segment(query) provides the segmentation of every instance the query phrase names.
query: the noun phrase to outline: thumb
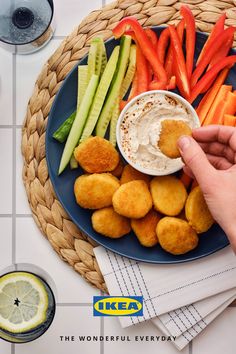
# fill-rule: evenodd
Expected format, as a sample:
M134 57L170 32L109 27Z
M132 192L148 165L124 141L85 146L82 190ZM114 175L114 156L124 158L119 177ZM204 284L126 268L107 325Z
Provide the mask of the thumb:
M211 177L215 170L208 160L204 152L201 148L199 144L190 136L182 136L178 141L178 146L182 157L185 163L191 170L200 185L203 185L207 183L207 181L211 181Z

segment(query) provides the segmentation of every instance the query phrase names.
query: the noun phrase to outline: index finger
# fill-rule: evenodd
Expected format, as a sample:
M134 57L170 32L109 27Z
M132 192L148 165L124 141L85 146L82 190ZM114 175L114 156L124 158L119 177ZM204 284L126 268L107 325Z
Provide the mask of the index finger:
M229 145L235 152L236 150L236 128L227 126L215 125L210 125L208 126L207 126L196 129L193 130L193 137L196 141L201 142L219 142L222 144Z

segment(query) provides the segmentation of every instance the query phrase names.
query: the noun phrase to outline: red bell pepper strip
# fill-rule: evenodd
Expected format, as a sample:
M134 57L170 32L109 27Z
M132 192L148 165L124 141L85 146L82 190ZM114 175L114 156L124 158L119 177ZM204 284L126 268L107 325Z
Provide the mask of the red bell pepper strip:
M147 91L150 83L152 79L152 69L146 59L139 45L135 34L134 31L129 30L125 32L126 35L130 35L135 42L136 44L136 60L137 62L136 67L136 71L138 75L138 86L136 95L143 92ZM154 35L156 34L153 31Z
M191 87L193 88L196 84L198 80L203 73L206 68L213 58L214 56L225 42L230 38L231 38L234 33L236 28L235 28L231 26L218 35L215 39L214 43L210 46L208 48L205 52L204 56L199 63L193 73L191 80Z
M214 56L209 65L208 66L207 71L209 71L212 67L214 65L221 60L226 57L228 53L232 46L234 37L232 34L232 37L227 40L218 51ZM203 93L204 93L209 90L209 89L212 85L216 78L215 76L206 88L205 88Z
M173 75L173 54L171 46L170 46L168 50L165 62L165 68L167 75L168 79L170 79ZM178 24L176 28L178 36L179 36L181 44L182 44L183 40L183 36L184 32L185 22L183 18Z
M181 43L178 35L174 27L175 26L170 25L169 27L171 39L171 44L173 52L173 56L175 59L174 71L175 73L177 86L179 90L183 97L188 98L189 98L190 94L190 88L188 76L183 52Z
M146 59L139 45L137 43L136 46L136 68L138 79L138 94L143 92L148 91L150 81L149 79L149 75L148 64Z
M197 97L211 81L213 77L219 73L219 71L220 71L226 67L230 67L236 63L236 55L226 57L219 62L214 65L198 82L193 89L189 98L189 102L192 103Z
M167 48L169 43L170 35L169 28L167 27L161 32L158 43L157 52L159 60L160 60L161 64L164 64L165 57Z
M171 77L166 89L169 90L174 90L176 87L176 78L177 77L173 76ZM159 83L157 81L153 80L149 85L149 90L157 90L161 89L159 87Z
M194 58L195 47L196 37L196 32L195 19L189 7L184 5L182 6L181 7L180 12L183 17L185 21L186 27L186 65L189 81L191 78L193 68Z
M154 73L158 78L160 82L161 87L165 90L167 83L167 76L163 66L160 62L155 48L150 40L144 30L136 19L132 17L123 18L113 30L113 35L114 33L115 38L120 38L124 33L127 29L131 28L134 32L138 43L142 49L143 54L150 64L152 68Z
M201 60L204 56L207 49L214 43L215 39L218 35L224 31L224 27L226 16L226 15L227 14L223 13L218 20L212 30L209 36L202 49L197 61L196 65L198 65Z
M229 51L232 47L234 38L234 35L233 32L221 47L216 53L212 59L208 67L207 71L215 64L220 60L227 56Z
M156 33L151 29L150 28L146 28L145 31L148 37L154 46L156 48L157 48L158 42L158 37Z

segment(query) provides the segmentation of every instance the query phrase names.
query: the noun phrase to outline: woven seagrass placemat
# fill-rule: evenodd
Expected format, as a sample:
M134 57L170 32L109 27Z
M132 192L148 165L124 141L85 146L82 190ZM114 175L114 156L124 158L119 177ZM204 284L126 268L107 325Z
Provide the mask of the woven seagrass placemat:
M67 262L83 277L90 283L103 291L107 291L105 283L93 253L93 247L97 244L81 232L70 219L58 200L55 194L49 177L45 154L45 134L49 112L56 94L66 76L84 55L88 52L89 42L93 36L101 36L106 40L112 36L112 29L123 16L134 16L145 26L168 24L173 24L180 19L179 9L183 3L187 3L193 11L198 29L205 32L209 32L216 21L223 11L227 13L226 25L236 25L236 0L204 0L119 0L89 14L73 32L66 38L44 66L36 82L32 96L29 101L25 120L23 125L22 138L22 153L24 162L23 171L23 179L34 220L53 248L57 252L61 259ZM233 45L236 47L236 37Z

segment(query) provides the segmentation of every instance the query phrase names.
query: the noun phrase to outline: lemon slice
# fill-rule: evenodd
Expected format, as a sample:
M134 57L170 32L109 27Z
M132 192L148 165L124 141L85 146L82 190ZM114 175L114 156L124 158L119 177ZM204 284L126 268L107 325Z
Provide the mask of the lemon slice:
M33 329L44 322L47 318L48 300L48 295L44 285L34 274L23 272L14 272L5 275L0 278L0 328L13 333L22 333Z

